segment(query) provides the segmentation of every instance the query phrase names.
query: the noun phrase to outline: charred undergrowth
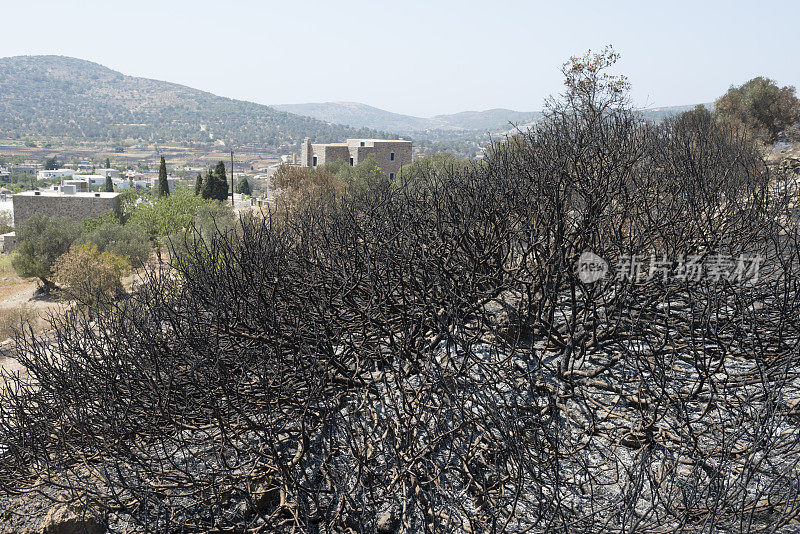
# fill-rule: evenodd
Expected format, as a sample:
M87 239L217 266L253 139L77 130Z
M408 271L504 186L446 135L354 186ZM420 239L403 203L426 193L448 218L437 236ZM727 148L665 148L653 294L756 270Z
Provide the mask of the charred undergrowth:
M494 146L483 163L424 168L368 195L317 198L291 210L241 218L235 228L208 235L190 229L161 271L146 273L136 292L91 323L78 313L54 318L49 336L19 335L15 356L28 370L28 377L7 376L0 398L0 483L7 494L36 492L97 507L146 531L240 530L326 532L391 530L400 532L579 531L774 531L793 521L800 511L797 242L794 181L769 173L752 141L703 117L690 115L655 126L620 107L554 111L542 124ZM677 259L734 257L762 257L757 279L672 277ZM618 276L622 259L631 257L669 259L662 270L633 279ZM611 265L607 277L588 284L576 274L576 261L589 250Z

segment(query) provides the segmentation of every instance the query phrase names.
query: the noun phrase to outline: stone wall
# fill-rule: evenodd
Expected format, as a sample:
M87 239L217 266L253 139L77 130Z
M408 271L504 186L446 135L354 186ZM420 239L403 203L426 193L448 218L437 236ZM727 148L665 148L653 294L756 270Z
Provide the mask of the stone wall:
M34 195L26 193L13 195L13 211L15 228L20 228L28 218L35 214L58 217L66 217L78 223L86 218L96 218L113 211L120 214L120 199L118 194L105 193L98 197L93 193L69 195L57 195L44 192L40 195Z
M351 155L347 146L330 144L328 145L321 145L322 150L318 151L320 152L315 151L315 155L321 153L322 157L318 159L318 165L322 165L329 162L342 161L348 162Z
M0 235L0 244L2 244L2 252L12 252L16 247L16 239L15 232L12 232Z
M306 137L303 143L301 153L301 160L300 162L301 166L308 167L312 165L312 159L311 161L313 151L310 140Z
M410 141L405 142L391 141L382 141L376 140L371 146L362 146L353 147L358 151L358 156L357 163L362 161L371 154L373 154L377 165L384 173L388 177L392 174L396 175L403 166L412 163L412 145ZM390 156L394 152L394 161Z

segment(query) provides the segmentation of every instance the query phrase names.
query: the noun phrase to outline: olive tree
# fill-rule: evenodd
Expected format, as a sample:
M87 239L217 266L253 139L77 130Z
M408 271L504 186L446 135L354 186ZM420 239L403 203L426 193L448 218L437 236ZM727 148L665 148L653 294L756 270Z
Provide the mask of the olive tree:
M18 250L12 261L12 265L21 277L34 277L39 278L46 290L52 289L51 270L57 259L62 255L66 253L81 233L81 226L66 218L51 217L39 214L34 214L17 230L17 238L19 243Z

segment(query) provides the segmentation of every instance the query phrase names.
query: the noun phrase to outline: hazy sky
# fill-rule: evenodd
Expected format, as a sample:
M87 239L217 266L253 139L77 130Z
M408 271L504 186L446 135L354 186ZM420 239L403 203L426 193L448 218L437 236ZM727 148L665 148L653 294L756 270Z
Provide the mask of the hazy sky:
M358 101L392 111L421 116L498 107L526 110L540 110L545 97L560 90L559 66L570 56L611 43L622 55L617 70L630 78L634 103L647 107L711 102L732 84L740 84L756 75L768 75L782 84L800 85L800 1L612 1L598 0L576 1L431 0L251 1L94 0L22 1L0 0L0 55L59 54L95 61L126 74L172 81L225 96L268 104L332 101Z

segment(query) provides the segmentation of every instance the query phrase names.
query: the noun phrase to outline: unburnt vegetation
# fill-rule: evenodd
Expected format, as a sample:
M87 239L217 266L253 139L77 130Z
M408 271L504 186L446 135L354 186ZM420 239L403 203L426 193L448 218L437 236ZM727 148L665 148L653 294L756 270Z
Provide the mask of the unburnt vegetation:
M80 313L53 319L52 337L19 336L16 355L29 377L5 376L12 385L0 393L0 486L5 494L38 494L100 512L112 530L123 525L145 531L380 532L690 532L703 531L776 532L800 514L798 331L798 239L794 181L771 173L751 139L699 112L654 125L643 121L625 105L626 80L604 74L614 54L575 58L564 67L568 87L537 127L496 144L482 164L418 165L393 184L365 192L330 187L267 215L172 239L172 246L192 253L175 253L131 295L91 321ZM681 257L718 258L761 257L758 276L680 276ZM581 280L575 263L588 250L608 261L609 275L590 284ZM661 259L661 270L635 278L618 276L631 256Z

